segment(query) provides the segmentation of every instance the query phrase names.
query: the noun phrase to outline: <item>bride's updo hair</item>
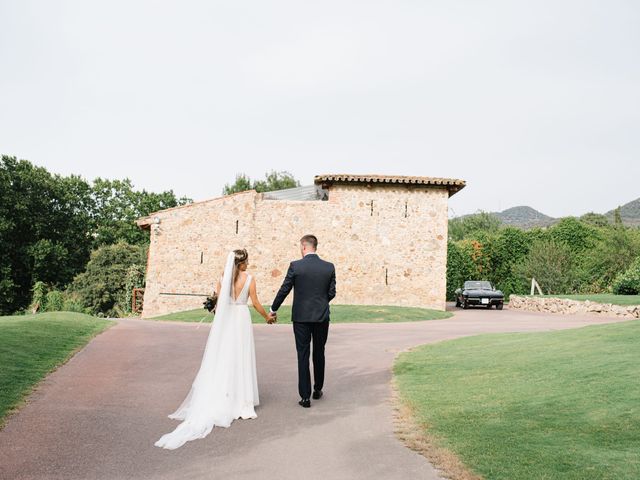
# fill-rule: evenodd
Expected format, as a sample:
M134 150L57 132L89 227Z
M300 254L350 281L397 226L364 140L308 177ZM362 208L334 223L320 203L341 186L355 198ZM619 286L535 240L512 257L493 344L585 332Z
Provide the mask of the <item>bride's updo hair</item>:
M234 285L237 280L240 271L239 266L242 264L247 262L248 258L248 254L247 250L243 248L244 249L238 249L234 250L235 257L234 260L234 272L233 279Z
M248 253L246 249L236 249L238 250L234 250L235 257L234 262L235 266L237 267L241 264L246 262L248 259Z

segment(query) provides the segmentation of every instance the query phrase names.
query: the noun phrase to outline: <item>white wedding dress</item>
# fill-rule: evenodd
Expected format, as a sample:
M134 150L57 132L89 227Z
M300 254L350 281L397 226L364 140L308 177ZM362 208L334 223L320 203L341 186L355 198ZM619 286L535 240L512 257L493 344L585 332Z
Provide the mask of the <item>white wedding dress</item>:
M188 441L206 437L214 426L229 427L233 420L240 418L247 419L256 417L254 406L259 405L254 339L250 314L247 303L251 276L248 275L242 290L234 300L232 292L232 285L234 274L234 252L228 256L222 281L215 315L209 334L200 368L186 398L180 406L169 418L183 420L174 431L162 436L154 445L167 449L176 449Z

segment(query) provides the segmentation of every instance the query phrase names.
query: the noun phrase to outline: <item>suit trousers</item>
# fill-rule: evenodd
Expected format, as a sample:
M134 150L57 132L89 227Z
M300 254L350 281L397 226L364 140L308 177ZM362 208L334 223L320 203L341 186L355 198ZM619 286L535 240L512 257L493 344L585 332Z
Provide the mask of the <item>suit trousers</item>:
M300 397L306 399L311 398L311 379L309 362L311 345L313 346L314 390L322 390L324 382L325 364L325 356L324 354L325 346L328 336L329 320L318 323L293 322L293 327L296 345L298 364L298 386Z

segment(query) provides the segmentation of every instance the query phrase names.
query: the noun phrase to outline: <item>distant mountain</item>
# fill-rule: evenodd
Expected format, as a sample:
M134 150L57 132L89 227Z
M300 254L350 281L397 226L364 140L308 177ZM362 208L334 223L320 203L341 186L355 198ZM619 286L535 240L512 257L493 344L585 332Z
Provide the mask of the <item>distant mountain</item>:
M535 227L540 227L552 225L553 223L557 222L557 219L548 216L528 206L517 206L505 210L501 212L492 212L491 214L500 219L504 224L527 229Z
M506 225L514 226L525 229L550 226L559 221L560 219L548 216L528 206L517 206L505 210L501 212L490 212L490 214L498 218ZM624 205L620 206L621 219L625 225L634 226L640 226L640 197ZM604 214L610 222L614 222L615 208ZM460 218L466 217L471 215L464 215Z
M505 210L501 212L487 212L492 216L498 218L503 224L526 229L549 226L558 221L559 220L548 216L528 206L517 206ZM463 218L472 216L476 214L467 214L458 218Z
M620 206L620 212L621 218L624 224L629 225L640 226L640 197L624 205ZM611 222L614 219L615 209L614 209L604 214Z

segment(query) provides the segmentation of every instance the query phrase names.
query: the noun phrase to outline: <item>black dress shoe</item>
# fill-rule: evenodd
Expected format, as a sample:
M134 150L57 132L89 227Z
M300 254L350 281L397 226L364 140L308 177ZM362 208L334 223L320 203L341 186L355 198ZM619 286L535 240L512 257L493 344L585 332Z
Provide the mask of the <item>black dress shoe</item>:
M322 390L315 390L313 393L312 398L316 400L319 399L323 396L323 394Z
M298 403L304 408L308 408L311 406L310 399L301 399Z

